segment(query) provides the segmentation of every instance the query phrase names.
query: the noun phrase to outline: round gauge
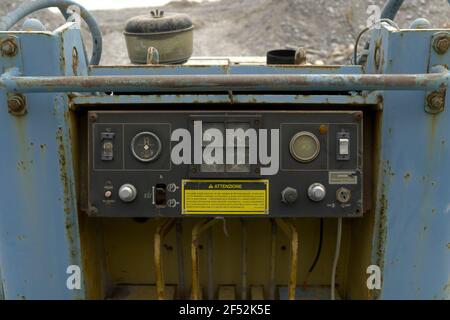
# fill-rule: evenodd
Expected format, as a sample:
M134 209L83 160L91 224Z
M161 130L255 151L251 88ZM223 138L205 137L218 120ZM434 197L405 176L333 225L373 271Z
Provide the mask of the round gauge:
M318 156L320 149L320 143L317 137L313 133L305 131L302 131L295 134L292 138L289 145L291 154L294 159L300 162L309 162L313 160Z
M157 135L151 132L140 132L132 139L131 144L131 150L134 157L138 160L144 162L149 162L154 160L158 157L161 152L162 146L161 141Z

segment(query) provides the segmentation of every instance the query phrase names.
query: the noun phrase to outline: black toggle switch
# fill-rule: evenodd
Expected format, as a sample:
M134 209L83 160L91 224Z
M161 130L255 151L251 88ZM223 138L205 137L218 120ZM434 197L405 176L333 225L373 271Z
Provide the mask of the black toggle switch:
M165 206L166 204L166 185L164 184L157 184L155 188L155 196L154 198L156 207L157 206Z

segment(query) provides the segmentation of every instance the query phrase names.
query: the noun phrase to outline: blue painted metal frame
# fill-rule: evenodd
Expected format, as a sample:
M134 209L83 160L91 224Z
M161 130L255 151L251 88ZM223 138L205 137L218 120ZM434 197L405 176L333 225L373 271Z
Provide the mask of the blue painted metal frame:
M25 116L17 117L9 114L6 105L6 92L0 89L0 101L4 101L0 110L0 143L2 147L0 162L0 175L2 179L0 190L1 197L0 216L0 267L2 275L4 295L6 299L79 299L85 297L84 285L78 290L68 290L66 286L67 277L66 270L69 265L82 266L77 214L77 199L75 189L75 180L72 160L70 131L67 96L54 93L26 94L28 111ZM31 75L65 75L72 74L71 59L74 45L81 54L78 69L81 74L87 70L79 31L71 24L52 33L28 33L14 32L8 33L20 39L19 55L12 58L3 57L0 61L0 67L4 73L11 63L8 59L14 59L21 63L22 72ZM0 33L0 37L4 37L6 33Z
M356 105L377 104L383 99L383 110L380 123L380 165L377 173L376 228L373 241L372 262L383 268L383 286L378 296L382 298L425 298L450 299L450 181L446 178L450 173L450 131L446 129L450 121L448 93L444 112L432 115L424 111L426 91L385 91L350 95L244 94L223 95L169 94L122 95L114 96L93 94L85 95L60 94L52 92L26 94L28 113L23 118L10 115L5 107L0 109L0 142L2 146L0 161L1 177L7 182L0 185L1 205L0 212L0 267L5 297L11 299L55 298L62 299L86 298L84 283L80 291L66 289L66 267L75 264L83 268L77 214L77 199L71 149L71 137L68 113L71 105L108 104L196 103L206 102L227 103L297 103L337 105L351 103ZM26 76L69 76L75 74L101 76L109 75L250 74L426 74L430 60L450 64L450 54L439 57L431 50L430 39L436 30L412 30L399 32L385 26L373 32L371 48L380 47L381 60L379 66L375 65L374 50L370 53L368 66L316 67L221 66L88 67L79 31L69 23L53 33L30 33L12 32L8 34L19 38L20 52L15 58L0 58L1 73L6 73L10 67L16 67ZM72 58L74 45L78 51L79 62L74 69ZM6 91L0 88L0 101L6 101ZM45 48L46 52L36 52L36 47Z
M450 179L450 132L448 128L450 121L450 97L447 92L444 111L437 114L430 114L424 111L426 92L407 92L385 91L383 95L383 108L381 123L381 144L378 175L377 203L376 214L378 227L373 245L373 263L379 264L383 270L383 285L379 296L384 299L450 299ZM433 60L436 53L431 48L431 37L438 30L412 30L396 31L386 27L374 32L371 47L375 48L377 41L380 45L380 54L384 57L378 68L372 63L367 70L384 74L397 73L418 73L427 72L429 60ZM450 66L450 55L448 51L437 60ZM374 61L374 52L371 52L368 61Z

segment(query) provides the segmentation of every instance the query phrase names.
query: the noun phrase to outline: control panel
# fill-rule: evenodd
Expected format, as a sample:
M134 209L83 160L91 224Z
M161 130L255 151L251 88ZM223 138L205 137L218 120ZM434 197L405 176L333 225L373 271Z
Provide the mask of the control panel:
M88 206L96 216L115 217L243 216L264 217L360 217L363 211L363 170L362 111L182 111L89 111L88 116Z

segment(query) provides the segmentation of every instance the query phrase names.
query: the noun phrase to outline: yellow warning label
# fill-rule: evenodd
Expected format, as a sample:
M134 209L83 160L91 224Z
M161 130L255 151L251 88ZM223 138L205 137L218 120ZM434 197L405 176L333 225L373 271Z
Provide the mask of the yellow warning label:
M268 180L195 180L183 180L182 185L182 206L183 214L240 214L245 215L264 214L268 214Z

